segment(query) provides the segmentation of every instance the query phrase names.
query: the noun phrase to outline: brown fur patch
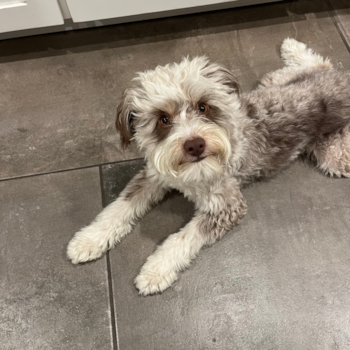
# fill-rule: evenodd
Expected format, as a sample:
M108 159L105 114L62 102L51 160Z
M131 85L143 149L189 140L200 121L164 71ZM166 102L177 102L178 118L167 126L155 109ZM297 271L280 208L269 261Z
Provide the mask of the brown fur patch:
M169 134L171 130L172 126L172 122L173 116L168 113L161 111L158 111L154 112L155 118L157 118L157 122L154 130L157 140L158 143L164 140ZM169 119L169 125L162 125L159 121L165 114Z
M314 66L315 69L319 69L321 70L333 68L333 66L330 61L325 61L325 62L317 64L318 65Z
M245 207L232 208L231 206L227 206L217 214L209 213L203 214L201 217L201 221L199 225L200 232L207 237L207 244L209 245L214 243L218 240L222 238L227 231L237 224L242 219L246 212Z
M286 86L300 83L305 81L310 77L310 73L306 72L307 73L301 73L297 74L297 75L287 82L285 84Z
M129 95L127 94L128 90L124 91L121 101L117 108L117 114L115 126L120 135L120 139L122 148L124 149L128 147L133 136L132 117L132 111L130 111L129 104L127 100Z
M209 120L215 123L219 123L217 122L222 118L220 113L220 109L212 105L209 105L207 101L206 102L207 98L203 97L199 102L192 105L193 110L199 111L198 112L199 114L203 116L203 115ZM202 105L200 104L204 104L208 106L208 108L206 112L204 112L204 113L199 110L199 105Z
M253 119L257 119L258 115L258 109L253 104L249 103L244 106L246 110L246 114L249 118Z
M210 106L209 111L205 114L208 119L213 122L217 124L222 118L220 110L216 107L214 106Z
M122 192L123 197L127 200L131 200L132 198L137 197L140 192L144 189L147 182L146 170L142 170L139 174L138 173L125 189L123 193Z
M220 67L214 71L207 74L206 75L207 78L211 78L212 76L219 75L220 77L220 82L224 85L228 86L232 91L232 93L237 93L239 96L241 92L241 88L237 80L234 76L228 69L221 67Z
M224 235L226 231L237 225L247 212L247 206L246 201L241 192L239 183L236 179L232 178L224 180L221 184L220 190L215 193L216 198L211 198L215 202L221 203L218 212L206 212L199 215L200 220L199 225L200 232L207 237L207 244L209 245L214 243Z
M157 124L156 129L155 127L155 132L157 139L158 142L160 142L164 140L169 134L171 129L171 126L168 126L164 127Z

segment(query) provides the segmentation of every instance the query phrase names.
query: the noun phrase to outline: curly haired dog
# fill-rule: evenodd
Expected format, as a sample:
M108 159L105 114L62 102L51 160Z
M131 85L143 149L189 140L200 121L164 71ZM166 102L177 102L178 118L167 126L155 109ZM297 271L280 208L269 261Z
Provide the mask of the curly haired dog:
M133 139L145 154L147 165L126 187L117 200L105 208L90 225L78 231L68 245L68 257L75 263L97 259L129 232L137 219L143 216L152 204L159 202L169 189L177 189L195 203L196 213L190 222L177 233L170 235L147 260L135 280L135 284L141 294L145 295L164 291L177 279L179 271L186 269L204 245L211 245L242 219L247 210L246 203L241 191L242 185L252 180L269 175L289 164L301 154L307 154L315 159L320 170L331 176L350 177L350 74L333 70L330 61L316 54L304 44L288 37L282 44L281 54L286 66L265 76L257 89L249 93L241 94L239 85L233 75L226 69L217 64L212 64L204 57L197 57L192 60L185 58L180 64L171 64L138 74L134 80L134 86L126 90L118 109L116 125L125 148Z

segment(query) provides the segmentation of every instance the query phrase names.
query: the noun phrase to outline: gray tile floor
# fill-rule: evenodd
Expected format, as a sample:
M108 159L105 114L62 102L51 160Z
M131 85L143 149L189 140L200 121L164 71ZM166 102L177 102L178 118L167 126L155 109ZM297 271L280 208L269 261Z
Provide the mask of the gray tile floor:
M190 269L184 272L172 288L159 295L139 298L132 282L146 258L164 238L184 225L193 213L193 205L174 192L137 224L133 232L106 256L95 262L74 266L65 257L66 244L76 230L90 222L101 209L115 198L128 181L143 166L142 155L134 148L123 154L113 126L118 98L135 72L177 60L186 55L205 55L224 64L237 76L245 90L253 89L263 74L283 66L277 51L284 37L293 37L306 43L322 55L330 57L336 66L350 70L350 3L346 0L288 1L273 4L114 26L90 30L31 37L0 42L0 205L0 350L75 349L161 350L234 349L279 350L350 349L350 182L346 179L331 179L323 176L304 163L298 162L275 178L257 183L244 190L250 210L243 222L214 246L203 250Z

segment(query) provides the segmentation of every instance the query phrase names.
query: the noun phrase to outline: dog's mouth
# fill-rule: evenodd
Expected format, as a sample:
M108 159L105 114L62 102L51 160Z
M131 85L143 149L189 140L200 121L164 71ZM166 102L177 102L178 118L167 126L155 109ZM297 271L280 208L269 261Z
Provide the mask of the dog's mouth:
M196 163L200 162L206 158L208 156L204 156L202 157L198 157L193 160L188 160L190 159L184 160L183 160L178 164L181 165L182 165L186 163Z
M203 157L196 157L198 158L193 161L192 162L192 163L196 163L201 161L207 157L205 156Z

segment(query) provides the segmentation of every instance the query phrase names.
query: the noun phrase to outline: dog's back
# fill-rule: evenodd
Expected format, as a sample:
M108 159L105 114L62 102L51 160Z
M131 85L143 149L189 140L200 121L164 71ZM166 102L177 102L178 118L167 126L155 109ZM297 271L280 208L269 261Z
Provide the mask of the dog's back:
M350 126L350 75L343 72L331 69L323 70L308 68L302 70L280 85L274 85L253 91L242 96L242 108L251 121L245 131L249 140L249 148L241 169L242 173L255 177L265 176L287 165L303 152L312 153L317 146L323 143Z

